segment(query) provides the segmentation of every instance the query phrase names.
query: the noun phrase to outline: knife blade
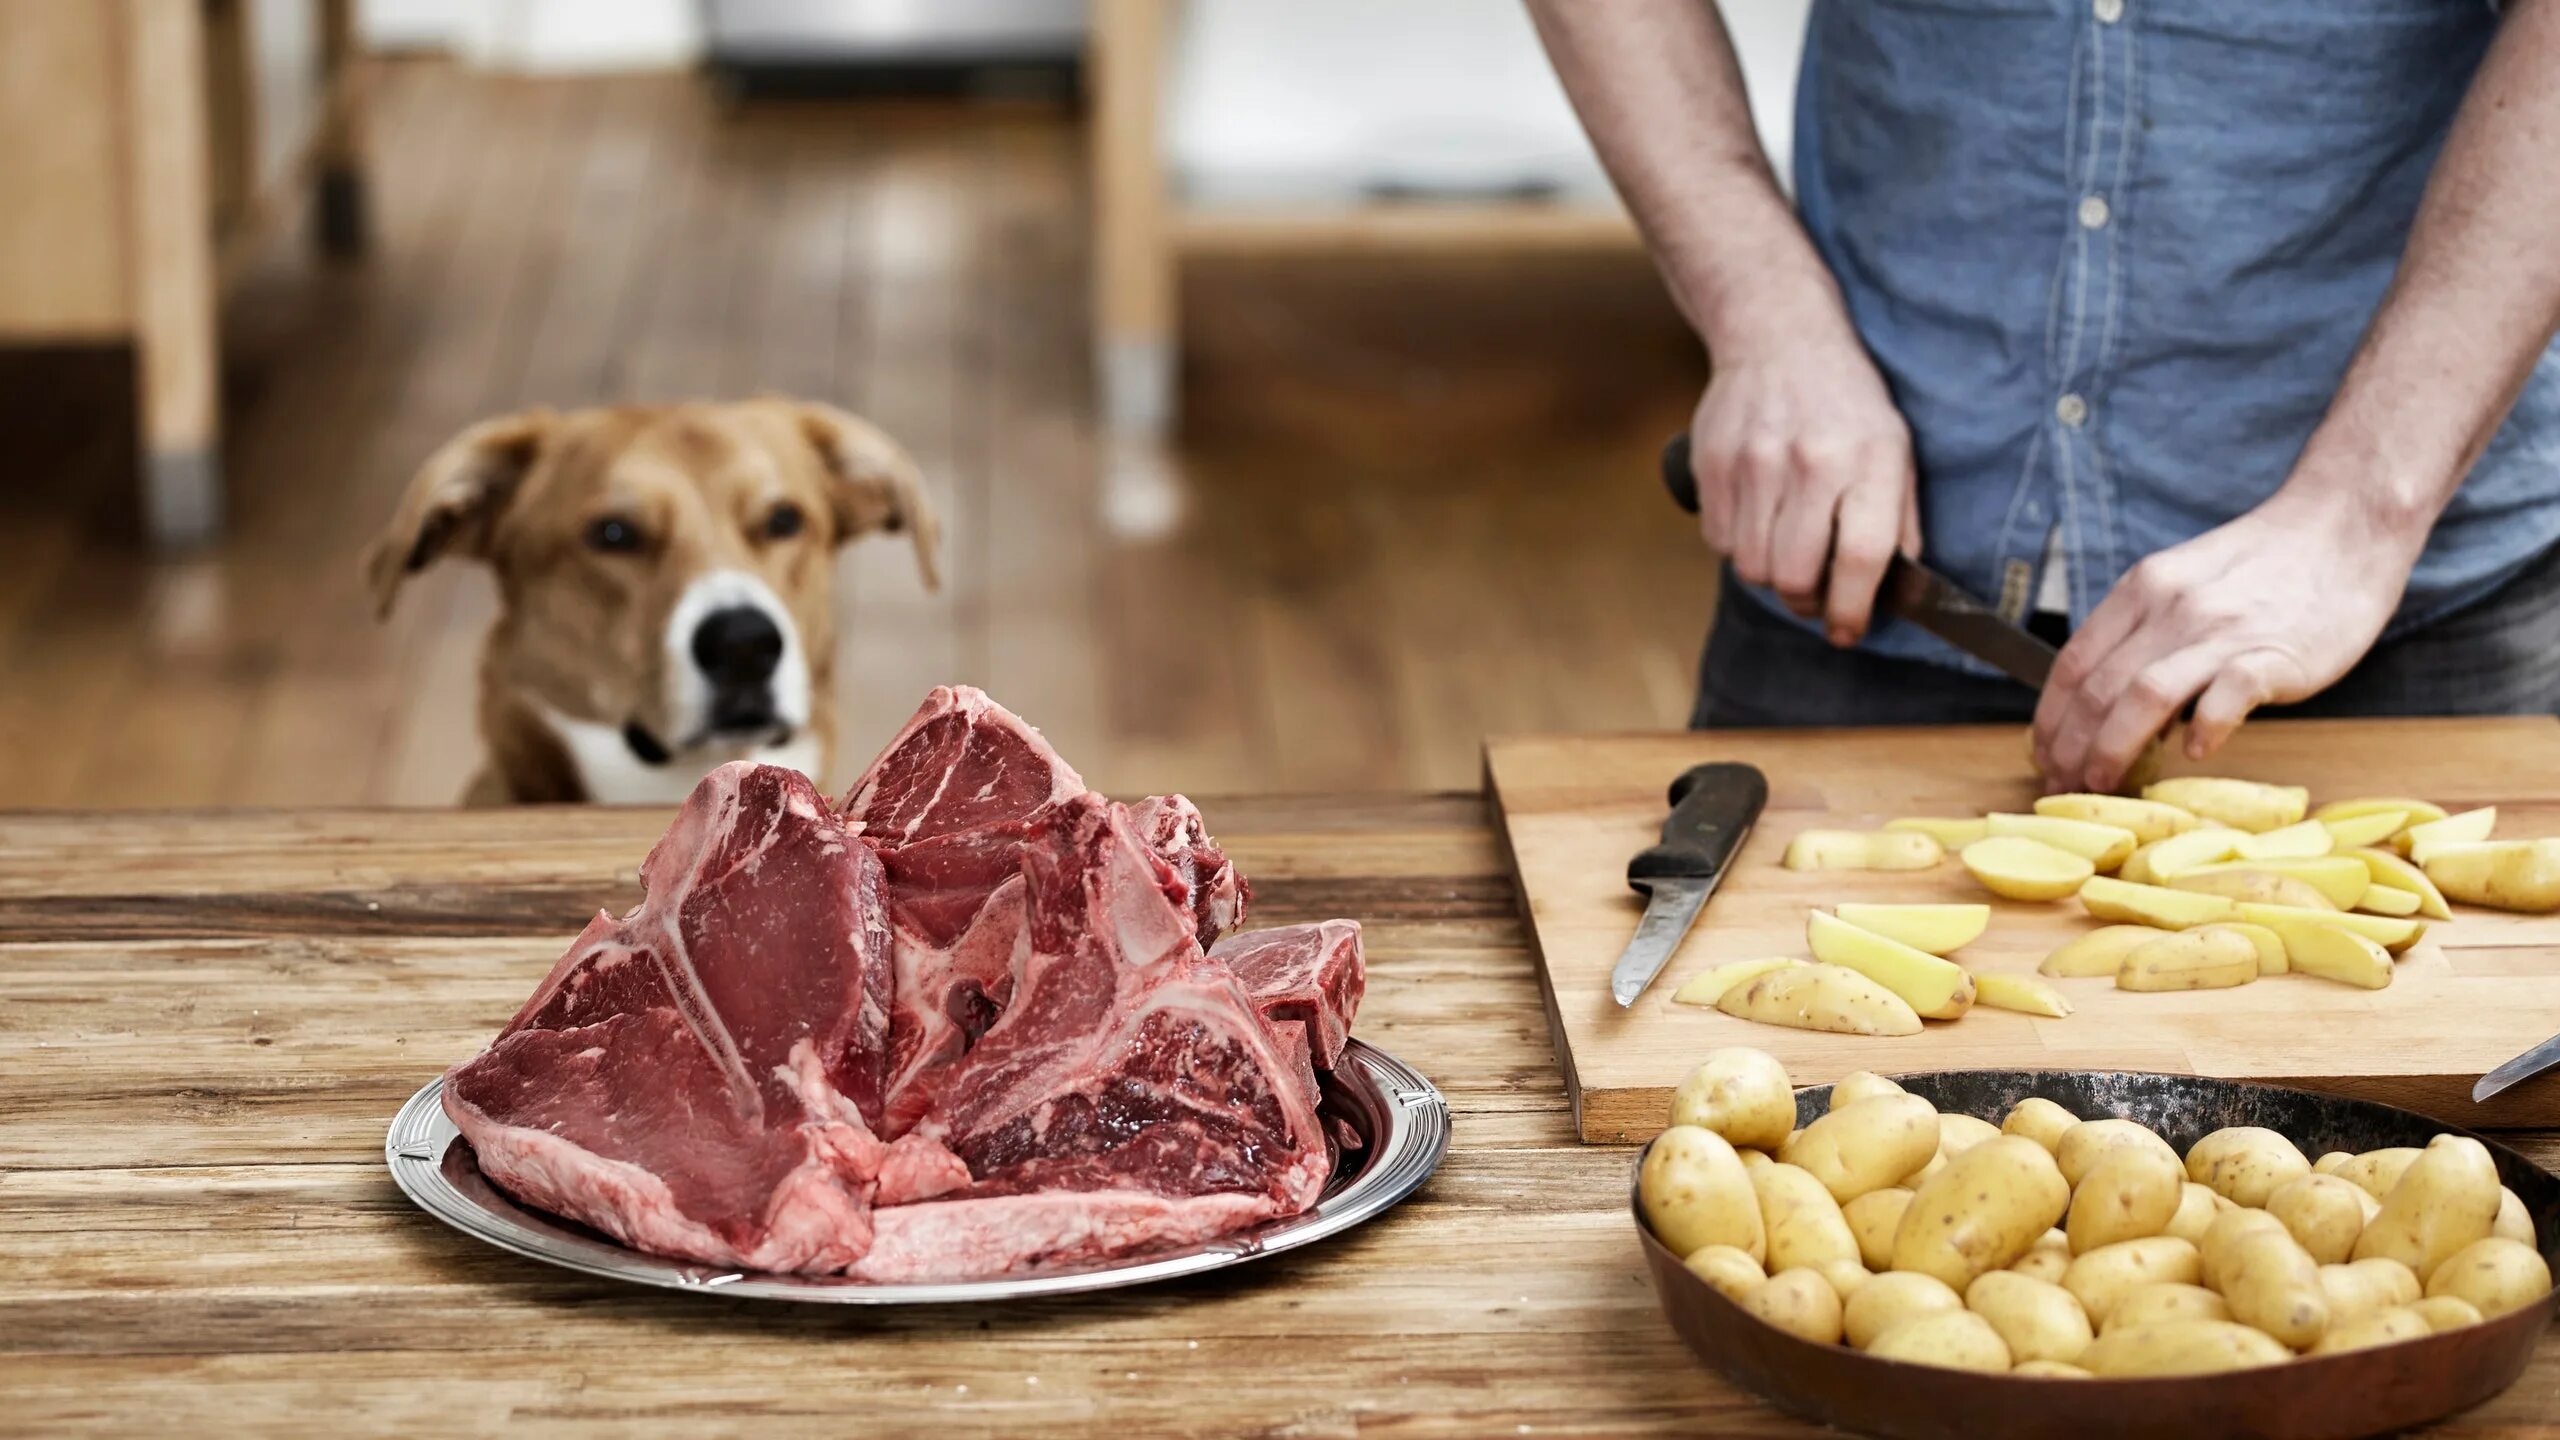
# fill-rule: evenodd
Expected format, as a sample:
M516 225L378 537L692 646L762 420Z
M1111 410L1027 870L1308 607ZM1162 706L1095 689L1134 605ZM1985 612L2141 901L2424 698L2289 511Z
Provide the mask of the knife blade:
M2025 684L2042 690L2057 652L2054 647L2000 616L1997 610L1934 570L1897 552L1890 558L1879 588L1878 607L1886 613L1898 615ZM1665 444L1661 461L1662 479L1677 503L1692 514L1699 509L1687 435L1680 435Z
M1710 762L1687 769L1670 787L1670 812L1662 824L1659 841L1631 858L1627 871L1629 886L1648 896L1646 911L1611 974L1611 994L1621 1008L1629 1007L1662 970L1714 892L1767 801L1767 780L1755 767L1737 762Z
M2474 1087L2472 1097L2475 1103L2483 1103L2511 1087L2560 1064L2560 1035L2556 1035L2484 1074Z

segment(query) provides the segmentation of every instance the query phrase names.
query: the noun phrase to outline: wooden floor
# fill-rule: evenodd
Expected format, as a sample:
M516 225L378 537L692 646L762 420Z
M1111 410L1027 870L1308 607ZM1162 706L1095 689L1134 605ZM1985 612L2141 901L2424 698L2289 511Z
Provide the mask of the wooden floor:
M1683 419L1701 370L1636 257L1224 262L1186 277L1185 434L1171 456L1108 455L1096 441L1086 349L1084 161L1078 121L1056 110L797 105L726 113L680 76L522 80L407 63L385 75L378 125L379 252L361 269L331 270L280 244L228 309L230 536L208 555L155 564L88 509L60 502L64 472L0 458L0 806L448 803L477 759L470 719L473 655L496 602L484 574L449 567L412 587L389 624L375 625L357 587L356 557L419 458L464 423L518 406L770 390L837 399L881 422L920 455L952 524L947 591L929 598L891 550L848 555L840 756L856 767L934 682L977 682L1036 722L1100 788L1235 791L1472 786L1486 731L1661 726L1683 717L1710 594L1707 558L1650 478L1653 446Z

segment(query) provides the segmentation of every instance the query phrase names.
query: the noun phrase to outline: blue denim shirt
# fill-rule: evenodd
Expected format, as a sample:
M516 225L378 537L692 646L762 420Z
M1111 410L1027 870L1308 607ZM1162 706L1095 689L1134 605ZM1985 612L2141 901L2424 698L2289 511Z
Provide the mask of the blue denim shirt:
M1928 559L1970 589L2020 615L2037 591L2049 533L2058 526L2072 621L2081 622L2134 562L2244 513L2276 489L2322 415L2395 269L2433 162L2499 21L2489 0L1815 0L1799 86L1795 171L1800 213L1914 434ZM2553 347L2433 532L2387 636L2404 633L2491 591L2560 536L2560 346ZM1885 621L1866 642L1876 651L1990 672L1905 622Z

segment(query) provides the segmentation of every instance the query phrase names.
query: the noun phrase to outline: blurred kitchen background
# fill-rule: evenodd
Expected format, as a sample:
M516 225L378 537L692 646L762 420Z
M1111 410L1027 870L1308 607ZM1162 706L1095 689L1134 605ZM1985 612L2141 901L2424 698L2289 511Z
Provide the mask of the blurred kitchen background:
M976 682L1041 726L1099 788L1138 792L1472 787L1486 731L1665 727L1684 718L1711 597L1711 560L1652 477L1656 445L1683 423L1705 375L1511 0L65 0L0 2L0 806L450 803L477 762L472 668L496 595L476 568L439 566L378 626L357 584L357 557L422 457L472 420L521 407L778 391L841 403L883 425L923 461L950 529L946 591L927 596L893 545L845 553L838 785L938 681ZM1769 142L1781 151L1804 0L1727 0Z

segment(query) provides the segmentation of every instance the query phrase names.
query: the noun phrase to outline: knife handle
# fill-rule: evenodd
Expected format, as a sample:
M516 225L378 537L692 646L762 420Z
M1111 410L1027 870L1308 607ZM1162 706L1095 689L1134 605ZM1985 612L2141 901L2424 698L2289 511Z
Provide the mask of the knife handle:
M1675 780L1670 789L1671 810L1660 828L1661 842L1638 853L1628 864L1630 882L1662 878L1704 878L1718 873L1743 841L1767 800L1767 780L1754 766L1737 762L1711 762L1691 767Z
M1700 505L1695 475L1691 463L1690 438L1685 432L1671 438L1663 447L1660 463L1662 479L1671 496L1681 509L1692 514L1699 513Z

